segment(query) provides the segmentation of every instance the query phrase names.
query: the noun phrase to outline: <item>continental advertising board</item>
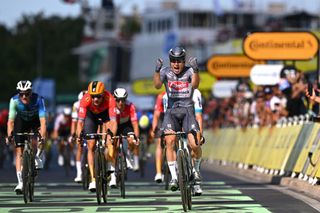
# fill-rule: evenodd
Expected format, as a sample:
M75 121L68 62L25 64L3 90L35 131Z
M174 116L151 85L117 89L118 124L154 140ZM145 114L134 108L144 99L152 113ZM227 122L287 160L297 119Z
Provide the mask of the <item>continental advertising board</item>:
M317 54L318 50L318 39L313 33L309 32L254 32L247 35L244 40L243 45L243 50L246 55L250 58L256 60L311 60Z
M257 64L263 64L266 62L262 61L256 61L251 59L244 55L238 54L230 54L226 55L215 55L210 58L207 63L207 67L208 71L209 72L216 77L234 78L239 77L248 77L250 76L250 72L252 67Z

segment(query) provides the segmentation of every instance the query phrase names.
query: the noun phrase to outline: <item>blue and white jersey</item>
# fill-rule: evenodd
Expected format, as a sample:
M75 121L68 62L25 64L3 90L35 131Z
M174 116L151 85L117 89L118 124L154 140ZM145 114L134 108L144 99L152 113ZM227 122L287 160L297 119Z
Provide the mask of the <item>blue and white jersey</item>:
M19 97L19 94L17 94L10 99L9 110L9 120L13 120L18 116L22 119L26 121L30 121L37 118L41 118L46 116L46 112L45 105L43 97L42 97L35 93L32 93L32 94L30 98L30 103L26 105L22 103Z
M195 114L199 114L198 113L202 114L202 99L201 92L197 89L195 89L193 93L192 99L194 104L195 112ZM163 100L164 113L167 110L168 106L168 97L166 92L163 97L163 98L162 102Z

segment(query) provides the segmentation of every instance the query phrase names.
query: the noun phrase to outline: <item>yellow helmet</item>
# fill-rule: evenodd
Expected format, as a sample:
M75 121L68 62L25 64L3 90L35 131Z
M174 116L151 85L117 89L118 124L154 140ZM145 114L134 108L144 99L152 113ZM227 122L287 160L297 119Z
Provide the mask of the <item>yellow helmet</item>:
M90 83L88 87L88 93L91 95L97 95L102 94L105 90L104 84L102 82L98 81L94 81Z

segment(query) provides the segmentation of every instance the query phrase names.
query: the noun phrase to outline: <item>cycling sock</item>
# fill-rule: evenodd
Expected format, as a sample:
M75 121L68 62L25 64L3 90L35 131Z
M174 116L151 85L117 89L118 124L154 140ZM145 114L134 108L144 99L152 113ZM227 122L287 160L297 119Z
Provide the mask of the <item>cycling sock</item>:
M201 158L196 159L195 157L194 161L195 167L195 171L199 172L200 170L201 159L202 160Z
M134 163L135 165L139 165L139 156L138 155L134 155Z
M111 164L110 163L109 171L115 171L115 169L113 165Z
M38 149L37 148L37 152L36 156L40 157L42 155L43 151L44 150Z
M76 164L77 176L80 176L82 174L81 165L81 161L76 161Z
M22 173L23 172L19 171L17 173L16 171L18 182L18 183L22 183L23 182L22 177Z
M176 161L168 161L168 164L169 168L172 178L172 179L176 179L177 181L176 166Z

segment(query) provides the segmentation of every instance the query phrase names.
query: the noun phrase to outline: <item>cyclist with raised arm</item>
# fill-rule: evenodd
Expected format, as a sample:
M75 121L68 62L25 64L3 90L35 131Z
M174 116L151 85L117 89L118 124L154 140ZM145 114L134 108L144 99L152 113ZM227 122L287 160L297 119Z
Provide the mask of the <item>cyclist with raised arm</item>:
M85 89L78 94L78 100L75 102L73 104L71 117L72 117L70 134L71 138L68 140L74 141L74 140L76 136L76 130L78 119L78 113L80 105L80 101L86 92ZM77 144L76 149L76 176L74 179L74 181L78 183L82 182L82 173L81 162L82 148L80 144Z
M157 59L156 67L153 79L155 88L160 89L163 83L164 84L168 97L168 103L167 110L165 113L162 129L166 133L170 133L184 130L188 135L188 141L196 159L200 162L201 152L200 143L196 143L196 141L200 141L200 130L199 125L195 118L194 109L194 104L192 98L194 89L197 89L200 81L198 67L196 58L189 58L189 66L185 66L185 59L186 55L185 50L181 47L176 47L169 50L170 66L162 68L163 64L163 59ZM167 147L167 159L169 168L172 178L170 182L170 187L172 191L177 190L178 186L176 168L176 161L174 153L174 148L176 136L172 135L165 136L165 140ZM200 175L199 172L194 172L195 179L200 179Z
M134 134L138 139L139 137L139 129L137 116L136 109L133 103L127 101L128 94L126 90L123 88L117 88L113 93L116 100L117 112L117 116L118 128L117 135L121 134L125 136L129 133L134 133ZM127 166L135 171L139 170L139 149L137 141L136 142L134 138L130 137L127 138L128 144L127 157L126 162L127 160ZM131 157L133 153L133 164L132 166Z
M14 133L21 133L28 132L32 131L40 133L42 143L38 143L37 152L35 158L35 163L36 169L43 169L42 155L44 146L43 143L46 136L46 111L45 106L44 99L36 93L32 93L32 85L31 81L26 80L22 80L17 83L17 88L18 93L11 98L9 106L9 114L7 126L7 135L8 133L7 143L13 140ZM18 184L15 188L15 193L22 193L23 184L22 177L22 155L24 147L25 136L16 136L14 137L16 148L16 169Z
M111 133L115 135L117 131L116 110L116 105L115 100L111 93L105 90L105 87L103 83L99 81L94 81L89 84L87 92L82 98L80 102L79 114L78 115L79 119L77 125L77 133L78 143L81 143L81 132L84 131L84 134L98 133L98 128L101 122L103 123L102 128L103 126L102 132L106 132L108 127L110 129ZM112 172L111 179L109 183L110 186L116 186L116 178L114 174L115 166L114 147L111 141L111 137L109 134L107 137L103 136L102 139L107 142L105 144L107 148L108 152L105 152L105 156L108 161L108 168L109 172ZM94 166L93 168L94 157L95 139L93 138L87 139L88 151L88 163L91 176L91 181L89 185L89 191L95 191L96 187L94 173Z

